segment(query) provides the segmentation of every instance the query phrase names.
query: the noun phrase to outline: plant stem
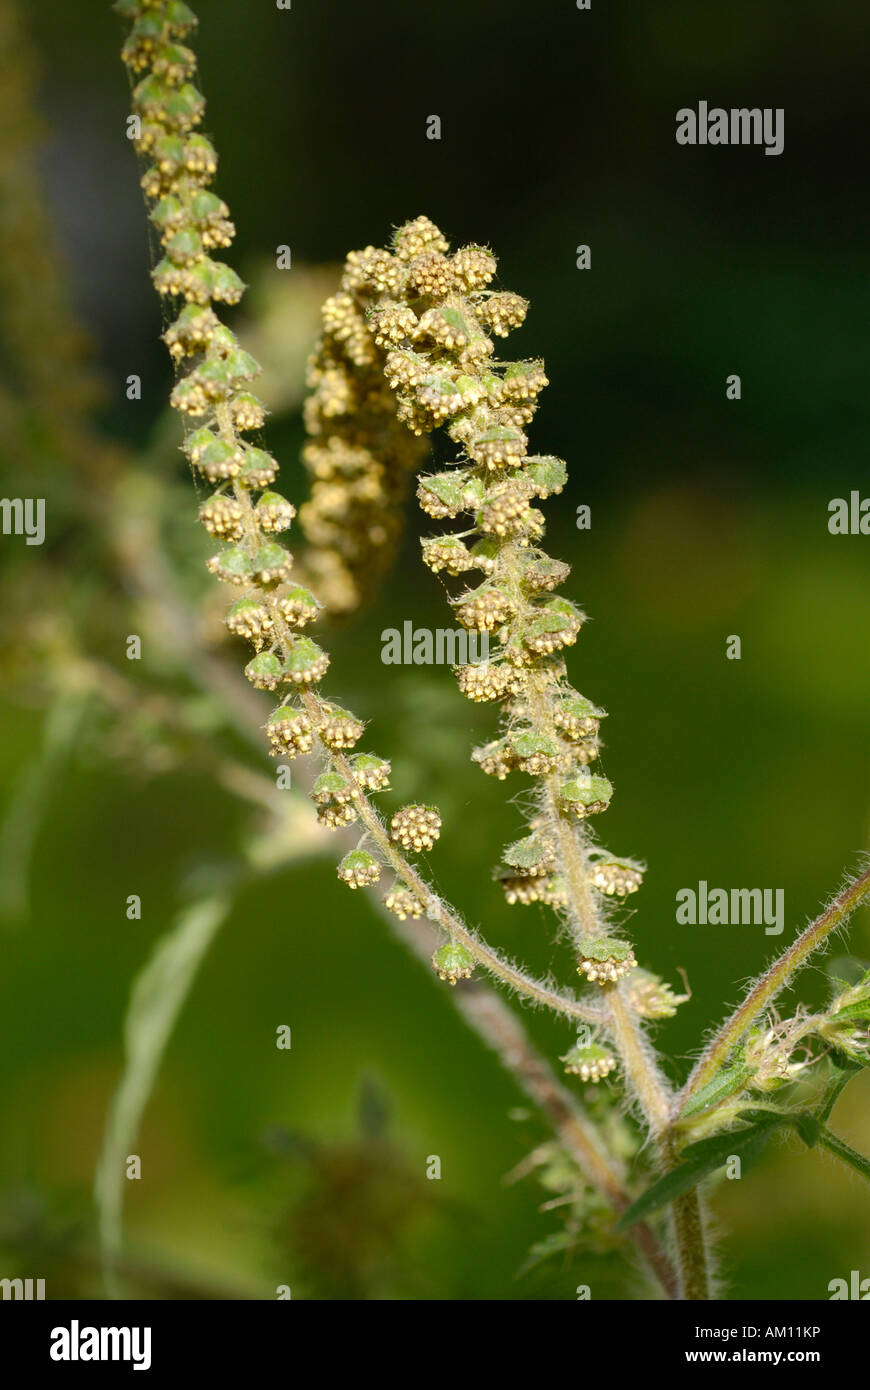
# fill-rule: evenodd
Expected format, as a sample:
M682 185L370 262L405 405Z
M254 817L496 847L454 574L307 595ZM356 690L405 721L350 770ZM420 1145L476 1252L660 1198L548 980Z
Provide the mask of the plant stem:
M556 992L506 961L468 930L459 918L432 891L391 840L383 823L363 790L357 787L355 799L360 818L374 841L397 875L424 905L427 916L462 944L482 966L504 983L534 1001L564 1016L591 1023L599 1023L603 1017L600 1012L571 996ZM352 785L357 784L353 770L344 755L333 750L331 754L333 764ZM319 704L309 692L305 692L302 698L316 728L320 718Z
M670 1115L669 1096L656 1069L647 1044L641 1033L624 990L624 984L620 983L605 987L606 1002L609 1008L607 1026L622 1059L626 1076L632 1086L649 1125L652 1137L657 1140L667 1125Z
M480 981L461 982L450 994L461 1016L484 1043L494 1051L503 1067L547 1119L591 1186L604 1196L618 1213L626 1210L631 1201L616 1159L609 1153L599 1133L581 1109L572 1093L557 1079L549 1063L536 1050L519 1020L497 993ZM640 1254L669 1298L675 1299L680 1295L676 1270L651 1227L641 1221L630 1232ZM436 942L434 928L424 921L390 919L390 928L420 960L427 960Z
M848 884L827 907L765 971L702 1054L682 1091L675 1101L672 1118L677 1118L690 1097L714 1076L753 1021L787 984L793 974L851 914L870 891L870 867L862 875Z
M710 1298L709 1260L705 1235L701 1197L696 1186L678 1197L671 1206L671 1218L676 1248L680 1282L680 1298L687 1301L704 1301ZM677 1162L677 1156L669 1138L665 1138L662 1145L662 1153L669 1168Z
M821 1126L818 1138L818 1142L839 1158L850 1166L866 1179L870 1179L870 1160L846 1143L824 1126Z
M670 1169L677 1162L677 1155L667 1131L670 1115L670 1096L657 1071L651 1051L641 1033L625 992L624 982L607 987L607 999L610 1009L610 1030L623 1061L623 1065L649 1123L651 1133L664 1166ZM679 1298L686 1300L703 1300L709 1298L708 1262L700 1197L694 1188L675 1200L670 1210L679 1272Z
M630 1200L614 1161L603 1146L600 1137L572 1096L555 1078L549 1066L532 1046L517 1020L499 997L477 985L467 985L462 988L456 1005L470 1024L497 1051L525 1092L551 1120L556 1131L589 1183L607 1198L618 1214L626 1210ZM679 1288L676 1272L652 1229L645 1223L638 1223L632 1233L640 1253L670 1298L677 1298Z
M683 1090L673 1104L670 1123L677 1119L688 1099L714 1076L748 1027L769 1002L785 987L792 975L807 959L846 919L870 891L870 869L846 886L823 913L808 926L782 955L775 960L727 1021L701 1057ZM677 1244L682 1296L687 1299L707 1299L710 1295L700 1194L694 1189L673 1203L673 1221ZM865 1176L870 1175L870 1163L824 1127L818 1141ZM676 1157L671 1138L666 1135L663 1149L672 1163Z
M624 981L604 987L607 1015L605 1026L620 1057L626 1079L635 1094L645 1117L663 1165L669 1169L678 1158L667 1136L671 1107L670 1095L658 1072L652 1051L642 1034L627 996ZM672 1205L671 1216L679 1274L677 1297L692 1301L709 1299L708 1264L700 1197L695 1189L678 1198ZM594 902L589 891L583 852L572 829L558 816L554 788L547 787L560 844L565 875L569 887L571 911L576 926L585 931L593 930L597 922Z
M585 934L592 935L600 926L597 904L589 880L586 867L586 858L574 827L561 815L557 800L559 781L557 775L547 779L546 794L549 816L555 828L565 877L569 888L569 909L576 935L580 936Z

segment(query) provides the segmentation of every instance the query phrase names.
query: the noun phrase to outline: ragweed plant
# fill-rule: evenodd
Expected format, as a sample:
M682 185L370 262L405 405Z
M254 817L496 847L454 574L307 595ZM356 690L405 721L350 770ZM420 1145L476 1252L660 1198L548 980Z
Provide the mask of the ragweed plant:
M351 888L373 888L389 872L384 904L401 922L426 917L444 934L432 960L439 977L454 986L481 967L527 1000L549 1008L583 1030L563 1058L566 1072L593 1086L621 1085L642 1132L625 1186L625 1159L604 1126L576 1125L575 1152L585 1177L635 1239L665 1293L691 1299L709 1298L713 1284L700 1185L734 1153L750 1159L776 1129L792 1128L810 1145L821 1143L866 1176L868 1164L827 1129L831 1107L849 1076L867 1060L870 999L867 977L844 982L826 1011L779 1016L774 1003L789 980L870 891L870 870L852 882L766 972L707 1046L679 1095L667 1083L649 1037L649 1024L671 1015L682 1000L662 978L638 966L637 951L613 907L640 888L644 866L600 847L592 827L611 801L612 785L599 769L601 709L570 683L565 656L583 630L584 612L559 592L570 568L543 550L544 517L537 503L563 490L567 468L561 459L529 452L528 433L546 377L542 361L499 361L494 344L522 322L528 305L519 295L494 288L496 258L480 244L451 251L442 232L425 216L400 226L389 249L368 248L348 256L339 292L328 300L311 370L305 458L314 483L302 517L310 544L306 571L323 581L322 595L293 582L293 558L282 540L295 510L275 487L278 463L258 441L267 409L252 389L260 368L223 320L224 307L238 303L245 286L219 254L234 238L229 209L212 189L218 157L201 128L205 108L188 39L197 21L183 0L119 0L117 8L133 22L123 55L132 76L135 145L144 162L142 185L162 251L152 277L172 319L163 336L179 371L171 402L189 423L183 447L193 468L214 490L200 507L200 520L219 545L208 568L238 594L226 613L227 628L254 649L244 671L252 684L279 697L265 725L272 752L286 760L311 754L319 764L311 788L320 824L343 833L356 826L361 838L339 863L338 877ZM582 993L536 979L495 950L436 892L415 858L435 846L442 824L437 807L413 803L382 816L373 800L389 790L389 760L359 748L365 725L322 688L330 658L308 631L323 607L349 612L382 570L396 539L401 499L430 435L443 427L457 451L453 465L418 478L418 500L429 518L460 525L423 538L423 560L435 573L460 582L449 600L460 624L494 639L489 660L457 670L460 691L470 700L497 704L501 724L473 759L489 776L532 778L531 814L496 871L509 903L545 903L573 947ZM662 1210L669 1212L676 1278L656 1230Z

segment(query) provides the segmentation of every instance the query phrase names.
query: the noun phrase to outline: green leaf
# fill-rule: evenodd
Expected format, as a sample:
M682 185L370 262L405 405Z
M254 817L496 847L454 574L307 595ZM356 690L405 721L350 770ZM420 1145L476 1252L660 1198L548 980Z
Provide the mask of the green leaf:
M830 1016L832 1020L837 1022L854 1020L861 1022L870 1020L870 996L855 1001L838 1010Z
M719 1134L687 1146L678 1165L655 1182L624 1212L617 1226L617 1230L624 1230L653 1213L666 1206L722 1166L732 1157L739 1157L744 1172L759 1159L775 1129L782 1126L784 1119L782 1115L762 1112L756 1122L742 1130Z
M682 1112L682 1117L694 1115L723 1101L742 1089L751 1074L744 1062L740 1059L724 1067L707 1083L697 1091Z
M219 894L197 900L179 914L170 932L158 941L151 957L135 979L124 1024L125 1062L122 1078L112 1100L96 1175L95 1196L99 1219L99 1234L110 1290L113 1286L113 1260L121 1250L123 1205L126 1183L124 1161L134 1147L142 1118L174 1027L201 965L216 934L229 912L232 899L226 894Z
M25 921L30 911L30 885L35 847L58 778L65 762L74 751L81 726L92 702L92 693L65 695L54 702L44 722L41 747L35 759L25 766L10 789L4 814L0 823L0 921L11 923Z

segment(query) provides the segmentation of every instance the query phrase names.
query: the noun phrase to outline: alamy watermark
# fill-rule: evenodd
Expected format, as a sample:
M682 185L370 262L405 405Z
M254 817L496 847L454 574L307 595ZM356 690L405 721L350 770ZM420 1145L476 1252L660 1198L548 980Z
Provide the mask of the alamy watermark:
M73 1319L69 1326L56 1326L51 1332L50 1358L54 1361L118 1361L131 1362L135 1371L148 1370L151 1366L151 1327L109 1327L81 1326L77 1319Z
M466 665L484 663L489 657L489 632L468 632L464 629L415 629L411 620L405 620L401 632L396 628L384 629L381 634L381 659L384 664Z
M45 499L21 498L2 498L0 502L0 527L3 535L25 536L27 545L42 545L45 538Z
M870 535L870 498L862 498L858 490L852 490L847 498L832 498L828 503L828 532L834 535Z
M0 1296L4 1300L41 1301L45 1300L45 1279L22 1278L2 1278L0 1282Z
M707 881L699 881L697 889L685 888L676 891L676 921L681 924L702 925L764 925L766 935L779 935L784 929L784 889L708 888Z
M850 1273L849 1281L842 1277L833 1279L827 1284L831 1301L839 1300L870 1301L870 1278L862 1278L860 1271L852 1269Z
M699 101L697 112L692 108L682 108L676 112L676 142L681 145L764 145L764 155L780 155L784 148L784 108L729 108L710 107L706 101Z

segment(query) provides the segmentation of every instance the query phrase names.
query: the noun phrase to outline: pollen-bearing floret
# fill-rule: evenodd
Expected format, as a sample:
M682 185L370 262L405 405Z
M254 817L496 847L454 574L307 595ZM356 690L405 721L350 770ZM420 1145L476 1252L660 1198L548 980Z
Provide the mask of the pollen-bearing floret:
M397 884L385 897L383 905L401 921L409 918L418 919L423 915L424 905L413 891Z
M436 808L419 805L410 805L402 808L393 817L390 824L390 838L407 849L418 851L431 849L440 835L441 825L441 818Z
M642 884L643 872L641 867L631 862L601 858L594 862L591 869L591 880L594 886L607 896L625 897L637 891Z
M337 872L340 879L353 889L369 886L377 882L380 877L381 867L377 860L366 851L358 849L345 856L339 864Z
M457 676L460 691L469 699L475 702L501 700L519 689L519 680L516 674L510 667L484 663L458 667Z
M640 1017L652 1020L657 1020L674 1016L678 1006L688 1000L689 994L676 994L666 982L651 972L640 969L633 971L627 983L627 994L632 1008Z
M465 947L457 942L453 941L437 949L432 958L432 964L440 979L454 986L460 979L470 979L475 963L471 952Z
M583 1082L599 1083L618 1067L617 1059L607 1048L594 1044L584 1045L578 1044L573 1047L561 1058L566 1073L578 1075Z
M590 982L605 985L613 983L627 975L636 967L637 963L632 947L629 943L610 936L581 937L577 943L580 953L576 970Z
M272 746L270 750L273 756L281 755L292 758L301 754L309 753L313 749L314 731L309 717L305 712L288 705L284 705L275 710L269 717L266 726L266 731Z

